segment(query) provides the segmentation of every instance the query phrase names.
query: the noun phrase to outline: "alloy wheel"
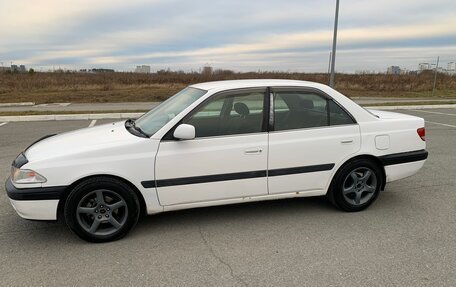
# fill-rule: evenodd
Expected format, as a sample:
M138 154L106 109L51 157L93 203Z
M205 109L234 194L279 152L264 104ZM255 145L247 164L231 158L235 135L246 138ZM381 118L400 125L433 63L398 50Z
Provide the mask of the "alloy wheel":
M126 223L128 216L128 207L123 197L112 190L100 189L88 193L80 200L76 210L76 215L79 225L86 231L93 235L110 235L121 229Z
M343 183L343 189L342 191L344 199L349 203L353 205L358 206L362 205L369 201L374 195L377 188L377 177L374 171L369 168L365 167L361 167L355 169L347 175Z

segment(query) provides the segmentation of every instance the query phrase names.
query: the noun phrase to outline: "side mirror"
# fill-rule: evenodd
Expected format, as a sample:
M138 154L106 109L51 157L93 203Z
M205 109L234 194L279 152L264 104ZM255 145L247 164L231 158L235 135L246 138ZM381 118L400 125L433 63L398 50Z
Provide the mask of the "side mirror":
M195 127L191 125L187 124L180 124L175 130L173 134L173 135L176 139L185 140L190 140L195 138Z

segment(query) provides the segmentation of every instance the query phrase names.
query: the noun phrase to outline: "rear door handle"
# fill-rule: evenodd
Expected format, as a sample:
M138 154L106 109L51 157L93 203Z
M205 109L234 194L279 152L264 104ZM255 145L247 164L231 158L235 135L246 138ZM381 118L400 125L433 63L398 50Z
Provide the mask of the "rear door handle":
M341 144L349 144L353 143L354 140L352 139L343 139L342 141L341 139Z
M251 148L253 149L248 149L244 151L244 153L249 155L258 154L262 153L262 149L260 148Z

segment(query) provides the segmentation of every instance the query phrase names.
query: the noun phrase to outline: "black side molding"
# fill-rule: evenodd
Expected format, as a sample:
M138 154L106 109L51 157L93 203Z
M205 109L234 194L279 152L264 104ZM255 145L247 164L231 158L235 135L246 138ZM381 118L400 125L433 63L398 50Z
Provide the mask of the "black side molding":
M326 164L307 166L289 168L277 169L269 170L268 175L269 176L278 176L295 174L306 173L324 171L332 170L334 168L335 164L331 163L332 164Z
M336 164L330 163L332 164L327 164L286 168L270 170L268 171L264 170L241 172L237 173L217 174L212 175L188 177L167 179L143 181L141 183L144 188L148 188L172 186L193 184L213 182L237 180L244 179L257 178L269 176L280 176L304 173L307 173L332 170Z
M180 185L194 184L212 182L226 181L244 179L257 178L262 177L266 177L266 170L259 171L252 171L235 173L221 174L202 176L189 177L170 179L156 180L156 187L160 187ZM144 184L148 182L142 182L143 187L147 186ZM155 183L154 185L149 187L155 187Z
M12 183L11 178L8 178L5 184L6 191L9 198L15 200L56 200L60 199L66 188L66 186L47 187L29 188L23 188L19 189L15 187Z
M384 166L399 164L420 161L427 159L428 155L428 151L424 150L419 150L415 151L399 153L382 156L378 157Z

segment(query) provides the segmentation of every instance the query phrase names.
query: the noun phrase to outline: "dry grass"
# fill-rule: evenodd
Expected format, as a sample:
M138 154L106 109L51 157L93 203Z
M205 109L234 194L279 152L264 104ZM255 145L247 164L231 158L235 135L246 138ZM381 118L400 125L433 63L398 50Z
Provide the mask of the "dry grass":
M190 84L209 81L239 79L264 79L268 78L305 80L323 83L328 83L328 76L324 74L291 73L275 72L241 73L234 73L230 71L216 71L216 73L209 75L195 73L167 72L148 74L120 73L102 73L94 74L72 73L45 73L23 74L0 74L0 102L23 102L30 101L38 103L63 102L123 102L160 101L164 99ZM432 73L423 73L418 75L362 75L340 74L336 75L337 89L348 96L353 97L373 96L386 97L427 97L431 94L433 79ZM456 97L456 76L451 76L439 74L437 85L439 97Z

